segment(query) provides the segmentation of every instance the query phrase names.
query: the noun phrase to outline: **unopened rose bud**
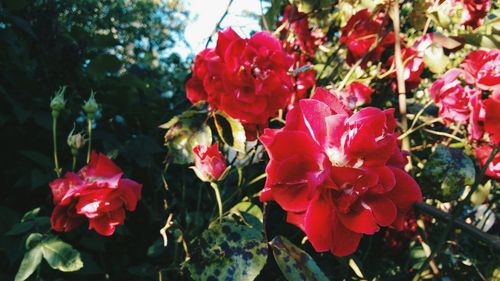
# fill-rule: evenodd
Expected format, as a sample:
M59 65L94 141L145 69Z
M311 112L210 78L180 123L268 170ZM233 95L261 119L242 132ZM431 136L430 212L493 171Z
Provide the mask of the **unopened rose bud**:
M87 116L88 119L92 119L94 118L96 113L99 109L99 105L96 100L95 97L95 91L94 93L92 90L91 95L87 101L85 102L83 106L82 105L83 110Z
M212 182L217 181L221 179L227 167L225 158L221 152L219 151L217 142L212 145L208 147L204 145L198 145L193 148L195 166L191 167L195 172L198 177L203 181L208 182Z
M50 103L50 106L52 110L52 113L53 117L57 117L62 109L64 109L65 105L66 102L64 98L64 94L66 89L65 85L64 87L60 87L58 91L55 94Z

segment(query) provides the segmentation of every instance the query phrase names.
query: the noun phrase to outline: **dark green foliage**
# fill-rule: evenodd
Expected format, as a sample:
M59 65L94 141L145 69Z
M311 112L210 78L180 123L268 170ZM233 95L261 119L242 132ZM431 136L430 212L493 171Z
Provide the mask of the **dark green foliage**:
M473 161L460 149L452 148L448 148L442 145L438 145L435 150L426 163L420 179L421 185L426 188L428 193L443 201L449 201L457 199L463 192L466 186L474 183L475 177L475 169Z

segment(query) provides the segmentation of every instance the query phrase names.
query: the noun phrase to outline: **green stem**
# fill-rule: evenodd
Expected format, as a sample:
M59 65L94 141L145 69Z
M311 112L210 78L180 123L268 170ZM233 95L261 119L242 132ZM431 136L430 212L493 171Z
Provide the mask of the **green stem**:
M74 154L72 160L72 170L74 171L76 167L77 158Z
M90 159L91 152L92 134L92 120L91 118L87 118L88 128L89 139L88 142L87 159L87 163L89 163Z
M217 184L212 182L211 184L210 184L213 189L215 193L216 198L218 206L219 214L219 222L222 223L223 212L223 208L221 196L220 191L217 185Z
M53 114L52 134L53 140L53 150L55 167L55 171L58 177L62 176L61 175L61 169L59 165L58 157L57 140L57 114Z

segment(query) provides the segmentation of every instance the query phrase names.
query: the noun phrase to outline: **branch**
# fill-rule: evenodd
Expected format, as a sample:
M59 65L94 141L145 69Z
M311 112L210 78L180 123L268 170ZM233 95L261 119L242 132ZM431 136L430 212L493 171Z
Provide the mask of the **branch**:
M453 219L451 214L442 211L433 206L422 203L415 203L415 208L433 217L451 224L455 227L460 229L467 233L478 240L483 242L494 249L496 251L500 253L500 238L497 237L484 232L472 225L466 223L461 220L457 219Z
M206 49L212 40L212 38L219 29L221 24L227 15L228 15L230 7L232 4L234 0L230 0L227 6L225 11L217 23L214 29L210 35L205 45L205 47Z

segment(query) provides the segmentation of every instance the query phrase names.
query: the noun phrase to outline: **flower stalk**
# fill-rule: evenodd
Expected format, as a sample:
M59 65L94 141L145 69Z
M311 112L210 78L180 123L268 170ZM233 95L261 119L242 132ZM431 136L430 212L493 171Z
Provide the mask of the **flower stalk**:
M88 141L87 158L87 162L88 164L90 160L92 141L92 123L98 110L99 110L99 105L96 100L95 97L95 93L93 90L89 98L84 104L82 108L86 115L87 119L87 129L89 138Z
M57 135L57 121L60 114L63 109L64 109L65 105L64 92L65 94L66 86L59 88L55 95L52 99L50 103L52 118L52 130L53 148L53 152L55 169L54 169L58 177L61 177L62 169L60 168L58 156Z
M219 188L217 184L213 182L209 183L214 191L216 198L218 207L219 215L219 222L222 223L223 212L223 208L221 196Z
M392 6L390 10L390 14L393 24L394 33L395 41L395 51L394 58L396 69L399 108L401 129L404 135L408 129L407 109L406 100L406 91L404 73L404 65L402 60L401 47L400 22L399 1L395 0L391 2ZM402 149L408 151L411 149L410 144L410 140L407 134L402 140ZM410 155L408 156L408 163L407 167L409 171L412 168Z

